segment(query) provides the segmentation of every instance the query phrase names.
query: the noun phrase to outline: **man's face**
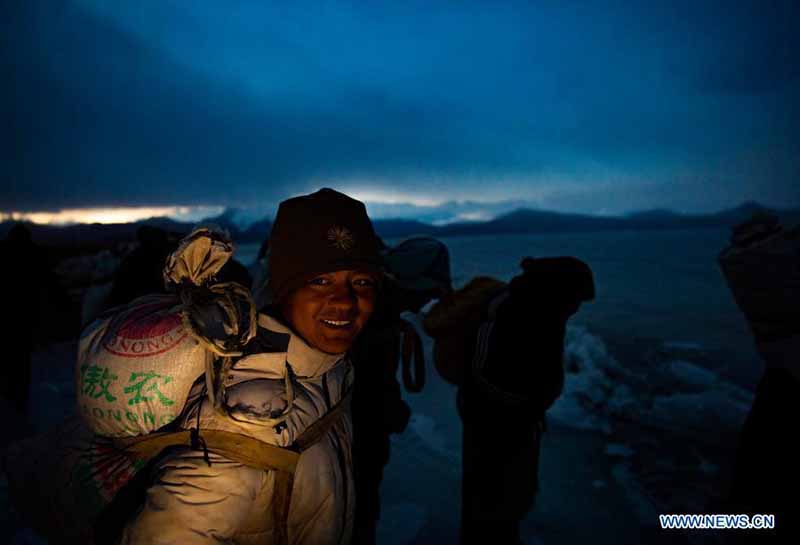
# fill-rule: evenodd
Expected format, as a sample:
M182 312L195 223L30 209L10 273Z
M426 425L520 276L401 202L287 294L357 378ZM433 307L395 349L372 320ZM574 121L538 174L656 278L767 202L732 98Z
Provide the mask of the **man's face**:
M374 310L377 294L377 277L372 273L354 270L344 270L318 275L288 295L281 305L283 315L293 329L311 346L329 354L339 354L348 350Z

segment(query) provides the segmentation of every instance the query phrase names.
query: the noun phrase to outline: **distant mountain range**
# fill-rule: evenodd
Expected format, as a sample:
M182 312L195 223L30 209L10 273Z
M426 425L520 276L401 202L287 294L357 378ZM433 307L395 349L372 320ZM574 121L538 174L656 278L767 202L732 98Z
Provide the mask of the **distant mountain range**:
M761 211L770 211L776 213L784 223L791 224L800 221L800 209L782 210L771 209L755 202L747 202L737 207L710 214L683 214L663 209L658 209L635 212L622 216L601 216L563 213L526 209L517 210L486 222L454 223L437 228L437 235L442 236L516 233L545 233L614 230L686 229L720 227L731 227L749 218L755 213Z
M439 237L470 235L493 235L519 233L586 232L611 230L685 229L730 227L749 218L757 211L773 211L787 224L800 223L800 209L775 210L754 202L747 202L737 207L710 214L683 214L663 209L640 211L621 216L602 216L562 213L524 208L515 210L488 221L457 222L439 226L408 219L378 219L373 222L377 233L384 238L398 238L416 235L429 235ZM175 221L167 218L153 218L129 224L84 224L61 226L31 224L30 228L35 241L45 245L96 248L109 247L135 239L137 229L143 225L159 227L176 234L188 233L194 224ZM253 223L245 228L240 227L233 211L227 211L218 216L209 218L203 221L214 223L228 230L236 241L243 243L261 242L267 237L271 226L271 220L267 218ZM2 222L0 226L0 236L4 236L13 222Z

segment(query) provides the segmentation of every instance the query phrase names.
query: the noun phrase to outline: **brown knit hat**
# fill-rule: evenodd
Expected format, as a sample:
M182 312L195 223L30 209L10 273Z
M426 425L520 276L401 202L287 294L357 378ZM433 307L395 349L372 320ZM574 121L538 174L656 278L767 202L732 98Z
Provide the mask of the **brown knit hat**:
M363 203L328 187L314 193L289 199L280 204L270 235L269 269L270 273L269 286L275 301L279 301L294 289L300 286L308 279L320 274L337 270L362 269L381 271L383 263L380 253L381 244L375 233Z

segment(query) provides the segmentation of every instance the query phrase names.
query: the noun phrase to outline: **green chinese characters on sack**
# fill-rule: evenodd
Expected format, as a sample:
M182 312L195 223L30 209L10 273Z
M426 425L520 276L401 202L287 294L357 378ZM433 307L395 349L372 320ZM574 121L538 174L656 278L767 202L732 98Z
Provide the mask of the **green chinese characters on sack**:
M123 389L123 393L130 394L127 405L136 405L142 402L150 401L155 398L144 394L153 394L163 406L170 406L174 404L174 400L170 399L161 392L159 387L168 384L174 379L170 376L157 374L153 371L148 372L131 373L128 386ZM110 369L99 366L86 364L81 367L81 394L95 400L101 398L108 402L115 402L117 397L111 394L109 389L112 383L118 379L118 375L111 373Z
M147 372L132 372L128 380L128 385L122 389L122 393L127 395L127 406L135 407L146 402L159 404L163 407L169 407L174 405L175 401L164 394L160 388L168 384L174 379L170 376L159 374L153 371ZM84 364L81 369L80 395L88 401L100 400L115 405L118 397L111 392L119 392L114 387L119 377L108 368L96 365ZM124 413L126 429L133 431L142 425L164 425L174 420L175 415L169 414L163 414L158 417L151 413L146 411L139 415L126 409ZM122 422L123 412L117 407L102 409L96 406L92 408L82 403L83 412L96 419L113 419Z
M129 405L135 405L144 401L149 401L153 398L143 395L143 391L148 393L153 392L164 406L170 406L174 404L174 400L169 399L158 389L159 385L159 380L163 378L162 384L165 385L172 381L172 377L159 375L151 371L148 373L132 373L129 382L133 383L138 380L136 383L129 386L124 389L124 393L132 393L135 395L127 401ZM145 387L149 382L149 386Z
M86 364L81 367L81 393L85 396L95 399L103 397L106 401L111 402L115 401L116 397L109 392L109 387L118 377L110 372L108 368L104 368L96 365L90 365Z

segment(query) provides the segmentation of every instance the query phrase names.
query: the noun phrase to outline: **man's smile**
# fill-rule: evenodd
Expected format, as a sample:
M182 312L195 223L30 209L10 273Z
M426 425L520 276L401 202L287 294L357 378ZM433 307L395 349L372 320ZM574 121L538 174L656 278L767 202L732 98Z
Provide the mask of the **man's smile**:
M342 330L340 329L348 329L353 324L353 320L335 320L321 319L320 321L326 326L330 328Z

